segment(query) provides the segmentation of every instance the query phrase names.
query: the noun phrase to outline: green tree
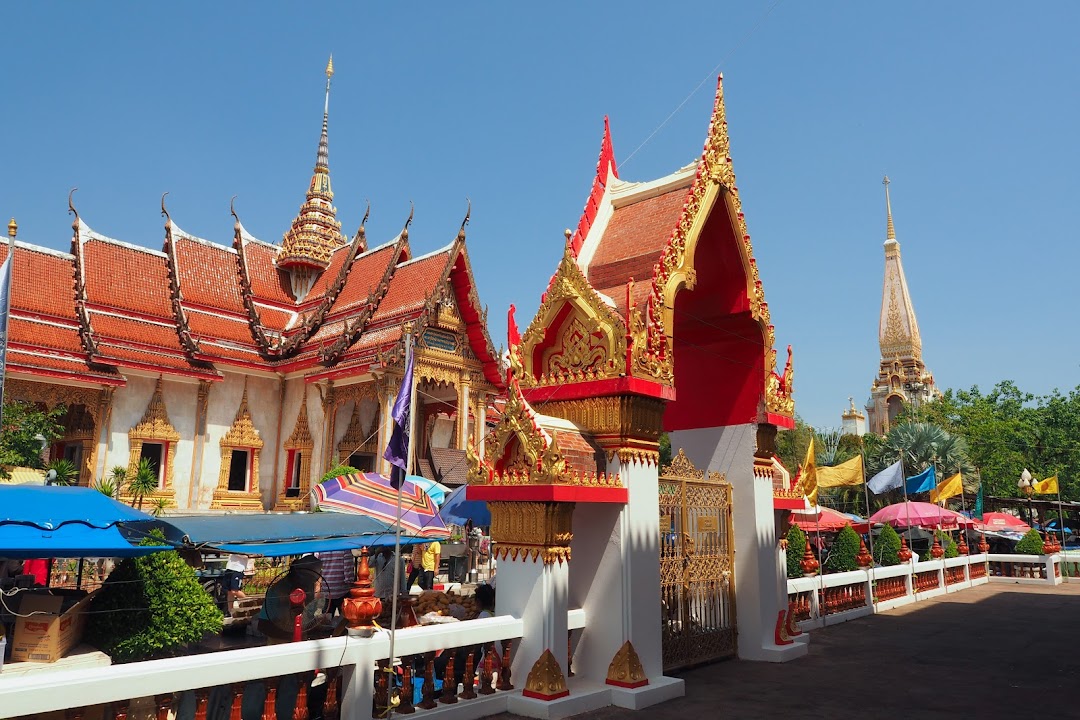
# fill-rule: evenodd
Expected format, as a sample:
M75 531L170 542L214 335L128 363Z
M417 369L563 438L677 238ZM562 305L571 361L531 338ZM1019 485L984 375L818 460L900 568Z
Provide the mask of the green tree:
M959 556L959 551L957 543L950 534L940 530L935 532L944 551L944 558L954 558Z
M1015 553L1019 554L1042 555L1044 551L1043 544L1043 540L1037 531L1032 527L1017 544L1015 548Z
M27 467L41 469L45 466L42 459L43 444L46 448L63 434L63 428L60 421L66 411L65 406L58 406L50 410L43 410L33 404L20 401L4 402L2 424L0 428L0 476L6 478L10 477L10 467Z
M801 420L800 416L796 415L794 429L778 431L776 441L777 456L794 478L798 467L803 463L813 430Z
M153 494L159 487L159 478L157 469L149 459L141 458L134 474L128 481L128 491L132 497L132 505L141 509L145 496Z
M858 568L857 558L860 548L860 540L858 535L850 525L846 525L838 534L830 550L829 556L826 561L826 569L830 572L845 572L854 570Z
M121 466L114 466L108 475L98 480L93 487L106 496L114 499L118 499L126 484L127 470Z
M793 524L789 529L786 536L787 540L786 561L788 578L798 578L803 576L803 572L801 567L801 563L807 540L806 534L799 526Z
M901 547L900 537L892 526L887 524L882 527L881 531L874 543L874 554L876 563L883 566L890 566L899 564L899 560L898 553Z
M221 631L222 615L211 598L200 585L192 568L174 551L165 551L122 561L109 576L99 593L90 604L86 633L86 641L110 655L114 662L129 662L166 656L180 647L200 640L208 633ZM164 544L165 537L156 530L143 544Z
M360 473L361 471L353 467L346 465L339 465L324 473L319 482L321 484L333 479L344 475Z
M76 465L71 461L64 458L58 458L50 461L46 467L46 470L56 473L53 482L60 485L70 485L76 482L79 475L79 471Z
M662 432L659 439L659 467L661 470L671 464L672 454L669 434L666 432Z

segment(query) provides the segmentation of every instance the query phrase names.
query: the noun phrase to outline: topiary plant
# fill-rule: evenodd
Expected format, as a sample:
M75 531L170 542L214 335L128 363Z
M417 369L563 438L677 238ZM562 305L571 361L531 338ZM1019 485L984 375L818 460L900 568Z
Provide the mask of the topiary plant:
M346 465L338 465L327 472L322 476L319 482L321 484L333 479L344 475L361 473L361 471L353 467Z
M832 546L826 564L826 569L830 572L848 572L858 568L857 557L860 547L859 536L850 525L846 525L840 532Z
M951 535L943 531L937 531L937 535L944 551L944 559L959 557L959 552L957 544Z
M211 598L198 582L193 569L174 551L164 551L122 561L109 576L90 606L85 635L86 641L112 656L113 662L131 662L167 655L179 647L201 640L206 633L221 631L222 615ZM166 538L158 531L154 531L142 544L164 544Z
M803 577L803 571L800 565L807 540L806 535L802 529L797 525L793 524L789 529L787 535L787 548L786 552L787 578L799 578Z
M886 566L898 565L900 563L898 555L901 545L899 536L893 527L886 524L882 529L878 537L874 543L874 550L875 560L879 565Z
M1017 544L1015 548L1015 553L1020 554L1040 555L1044 554L1043 540L1036 529L1030 529L1025 535Z

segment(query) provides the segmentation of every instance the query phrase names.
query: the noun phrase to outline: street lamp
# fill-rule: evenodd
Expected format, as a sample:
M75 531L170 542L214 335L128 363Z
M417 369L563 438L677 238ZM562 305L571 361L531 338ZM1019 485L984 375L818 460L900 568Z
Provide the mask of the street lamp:
M1034 493L1034 488L1032 482L1032 476L1029 471L1025 468L1022 473L1017 483L1018 487L1028 499L1029 513L1029 522L1034 528L1034 520L1032 502L1032 497Z

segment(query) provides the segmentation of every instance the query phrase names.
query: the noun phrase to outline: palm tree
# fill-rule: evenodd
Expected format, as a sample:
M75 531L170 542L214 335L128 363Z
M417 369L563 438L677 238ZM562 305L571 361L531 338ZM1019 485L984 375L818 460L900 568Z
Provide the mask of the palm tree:
M128 483L128 490L132 496L132 505L141 509L145 495L150 495L158 489L158 475L157 470L148 458L141 458L137 466L134 475Z
M115 499L119 497L126 484L126 479L127 473L126 468L119 466L115 466L111 471L109 475L98 480L93 487L106 496Z
M79 473L77 466L72 461L62 458L58 458L51 461L46 467L46 471L53 471L55 475L54 483L61 485L70 485L78 479Z
M165 497L157 497L152 498L151 505L150 514L156 517L161 517L165 512L169 505L169 499Z

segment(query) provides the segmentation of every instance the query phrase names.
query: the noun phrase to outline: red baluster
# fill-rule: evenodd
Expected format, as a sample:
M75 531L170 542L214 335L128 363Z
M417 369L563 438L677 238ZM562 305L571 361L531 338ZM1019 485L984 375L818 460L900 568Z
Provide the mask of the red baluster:
M308 681L306 675L301 673L296 703L291 720L309 720L308 699Z
M376 670L374 695L373 700L373 718L385 718L390 705L389 689L388 684L389 674L385 663L380 662Z
M419 706L422 709L432 709L438 706L435 700L434 669L434 662L432 658L427 661L424 681L422 688L423 699Z
M267 678L264 680L266 691L262 716L262 720L276 720L277 678ZM205 714L203 719L205 720Z
M324 720L339 720L340 716L340 712L339 691L341 679L341 670L327 670L327 691L323 705L323 716Z
M399 703L395 711L400 714L411 714L415 712L415 708L413 702L414 690L414 686L412 674L413 656L403 658L402 667L402 686L399 696Z
M445 704L454 704L458 702L456 694L457 692L457 678L455 672L455 658L454 653L451 653L444 672L442 696L439 698L439 702Z
M229 720L242 720L242 702L244 690L243 684L237 683L232 686L232 697Z
M473 699L477 697L474 685L475 680L474 673L474 660L472 652L467 652L465 663L464 674L461 680L463 687L462 691L459 696L462 699Z
M205 688L200 688L195 691L195 705L194 720L207 720L207 707L209 695L209 690Z
M514 690L514 686L511 682L511 668L510 643L507 641L503 646L503 653L500 670L498 684L498 689L502 691Z
M479 695L493 695L496 691L492 686L495 663L498 662L498 657L493 647L485 654L481 664Z

